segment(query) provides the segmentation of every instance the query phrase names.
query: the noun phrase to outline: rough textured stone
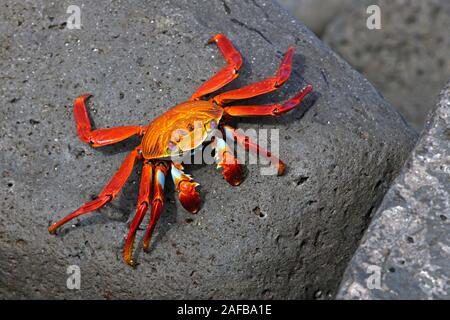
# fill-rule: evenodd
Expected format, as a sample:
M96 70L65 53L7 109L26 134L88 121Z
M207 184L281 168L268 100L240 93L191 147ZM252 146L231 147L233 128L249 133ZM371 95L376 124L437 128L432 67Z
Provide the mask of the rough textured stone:
M318 36L321 37L327 25L338 15L344 10L347 10L349 5L353 2L350 0L278 0L287 10L295 16Z
M327 26L323 39L328 44L354 67L366 76L391 104L396 107L413 126L419 130L423 127L429 109L434 103L434 99L445 84L450 74L450 39L449 35L450 25L450 2L446 0L363 0L354 0L347 10L343 11ZM367 7L373 4L378 4L381 10L382 30L369 30L366 26L366 21L369 16L366 12Z
M65 2L36 1L33 5L15 1L4 2L0 14L2 43L0 65L2 113L0 120L1 135L0 296L6 298L308 298L330 297L335 294L342 274L374 210L411 149L416 137L410 128L363 77L321 43L314 35L276 5L260 1L130 1L112 2L107 8L97 1L84 1L82 8L82 30L67 30L64 23L68 16ZM254 100L257 104L284 101L308 83L315 85L315 94L307 99L302 109L276 119L253 119L240 122L239 127L278 128L282 139L280 154L289 167L284 177L260 175L259 166L250 166L247 180L239 187L231 188L213 166L194 166L186 168L202 185L203 209L195 216L184 212L174 197L172 184L168 183L166 207L157 227L151 253L145 254L138 248L138 267L134 270L121 261L121 254L129 217L134 211L137 195L139 166L118 198L111 204L63 229L58 236L50 236L46 230L51 222L69 213L98 193L137 141L132 139L119 145L95 150L77 139L72 111L73 98L86 91L96 95L91 104L91 115L97 127L146 123L175 104L184 101L206 79L225 64L216 47L204 45L207 39L218 31L227 34L245 58L240 78L228 88L238 87L272 75L289 45L297 46L292 77L280 91ZM81 267L81 290L68 290L66 268L73 264Z
M450 247L450 84L443 92L432 117L428 122L418 144L415 148L402 173L395 181L386 196L346 272L338 297L344 299L450 299L450 271L449 267ZM376 269L380 271L381 279L381 288L368 289L367 279ZM368 273L369 266L373 269Z

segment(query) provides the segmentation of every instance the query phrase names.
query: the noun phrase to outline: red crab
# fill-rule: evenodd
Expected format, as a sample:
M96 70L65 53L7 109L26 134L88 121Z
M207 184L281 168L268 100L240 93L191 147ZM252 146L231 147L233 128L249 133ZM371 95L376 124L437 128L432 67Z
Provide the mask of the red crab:
M242 57L225 35L217 34L210 39L208 43L216 43L228 64L198 89L189 100L173 107L145 126L127 126L92 130L85 103L91 95L87 94L77 97L74 102L74 114L79 138L93 147L98 147L116 143L135 135L142 137L141 143L128 155L117 172L96 199L85 204L48 228L49 233L55 233L60 226L77 217L93 211L112 201L123 187L137 160L143 160L141 181L136 213L131 223L122 258L130 265L134 265L132 254L136 232L147 210L151 207L150 221L145 235L143 248L147 252L153 231L162 211L164 200L163 190L166 176L170 170L182 206L191 213L196 213L200 207L200 197L196 189L198 185L190 176L184 173L181 163L173 160L170 156L176 153L180 154L200 148L206 143L212 141L215 150L218 166L223 168L224 179L234 186L240 185L243 177L241 165L237 160L224 140L217 137L211 138L211 132L219 130L227 137L231 137L246 150L257 153L267 158L277 167L278 175L283 175L285 166L282 161L225 123L227 118L234 117L269 116L278 116L295 108L312 89L311 85L306 86L294 97L283 104L240 106L225 106L228 102L250 98L276 90L289 79L294 50L291 46L284 57L275 76L244 87L219 94L206 101L200 99L207 95L216 91L238 77L238 72L242 64ZM153 184L153 196L150 194Z

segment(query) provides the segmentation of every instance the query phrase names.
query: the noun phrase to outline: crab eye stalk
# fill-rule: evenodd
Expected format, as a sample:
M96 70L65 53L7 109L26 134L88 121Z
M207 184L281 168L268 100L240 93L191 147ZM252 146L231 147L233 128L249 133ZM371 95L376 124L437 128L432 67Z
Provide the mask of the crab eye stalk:
M176 144L174 142L170 141L168 143L168 150L172 152L175 152L178 148Z
M201 121L194 121L194 129L199 129L203 127L203 122Z
M213 120L210 121L209 125L211 129L216 129L217 127L217 121L213 119Z

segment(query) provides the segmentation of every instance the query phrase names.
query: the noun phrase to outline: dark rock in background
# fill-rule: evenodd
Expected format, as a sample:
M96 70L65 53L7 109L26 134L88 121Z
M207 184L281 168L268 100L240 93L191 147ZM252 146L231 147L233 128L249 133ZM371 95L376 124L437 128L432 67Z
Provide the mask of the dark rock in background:
M297 17L354 67L368 78L383 95L417 130L421 130L434 100L450 75L450 39L448 35L450 28L450 2L446 0L363 0L278 0L289 11ZM369 30L365 25L370 14L366 11L369 5L379 5L381 12L381 30Z
M346 10L341 10L339 15L326 27L323 40L355 68L366 76L391 104L396 107L405 118L418 130L422 129L426 116L440 91L450 76L450 0L411 0L407 1L399 0L353 0ZM369 15L366 11L367 7L374 4L379 6L381 10L381 30L369 30L366 26L366 22Z
M440 96L440 100L420 139L402 173L395 181L384 199L346 272L338 297L342 299L450 299L450 271L448 263L450 256L450 82ZM370 277L377 272L381 275L379 288L373 288ZM368 279L372 289L367 288Z
M341 14L341 11L347 10L352 3L353 0L278 0L289 12L295 16L319 37L321 37L327 26L337 15Z
M81 8L82 30L68 30L66 24L66 2L37 1L32 5L15 1L4 1L0 14L1 44L0 77L1 81L0 156L0 297L5 298L296 298L329 298L335 294L342 274L372 214L412 148L416 137L412 130L363 77L321 43L313 34L278 7L268 2L214 1L120 1L106 6L96 1L85 1ZM244 57L241 77L227 88L234 88L273 75L288 45L297 46L292 77L280 91L251 101L257 103L284 101L309 83L315 86L315 93L308 98L301 109L277 119L255 119L242 121L239 126L245 128L276 128L280 130L280 152L288 167L286 175L282 177L260 175L260 166L250 165L248 179L239 187L231 188L213 166L192 166L187 168L201 185L203 208L195 217L181 210L169 182L165 210L157 227L152 251L145 255L138 245L137 268L133 270L121 260L123 241L128 229L127 222L135 209L139 176L139 165L118 198L111 204L68 225L55 237L47 233L47 226L97 195L121 163L126 153L139 142L135 139L113 146L94 150L77 139L72 109L73 98L85 92L94 93L90 113L97 127L147 123L170 107L187 99L194 90L225 64L215 46L205 46L206 39L218 32L226 33ZM81 290L67 290L68 265L78 265L81 270Z

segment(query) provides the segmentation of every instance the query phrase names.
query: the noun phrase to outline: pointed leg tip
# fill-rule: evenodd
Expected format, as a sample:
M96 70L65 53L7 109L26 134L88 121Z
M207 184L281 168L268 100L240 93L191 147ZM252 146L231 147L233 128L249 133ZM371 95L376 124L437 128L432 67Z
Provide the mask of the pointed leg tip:
M52 235L56 234L57 227L54 225L50 225L52 226L48 227L48 230L49 234L53 234Z
M83 101L85 101L91 97L93 97L93 95L89 93L84 93L86 94L83 94L79 96L76 99L78 100L79 99Z
M313 86L309 84L310 85L308 85L302 90L307 93L308 93L312 91L313 90Z
M213 36L208 40L208 44L214 43L218 41L220 37L223 37L223 34L219 34L221 33L217 34Z
M128 265L132 267L133 267L133 260L125 260L124 258L124 260L126 263Z
M143 240L143 251L147 253L151 250L151 248L150 246L153 234L153 229L154 228L149 226Z
M125 254L124 252L123 258L124 262L129 265L129 266L134 268L136 266L136 262L134 261L132 257L131 252L126 252Z
M294 46L290 46L286 52L284 56L284 62L286 62L291 63L293 58L293 56L295 52L295 48Z
M133 257L134 239L134 235L131 231L131 235L130 232L127 237L126 243L123 252L123 260L129 265L133 267L135 263L134 264Z

